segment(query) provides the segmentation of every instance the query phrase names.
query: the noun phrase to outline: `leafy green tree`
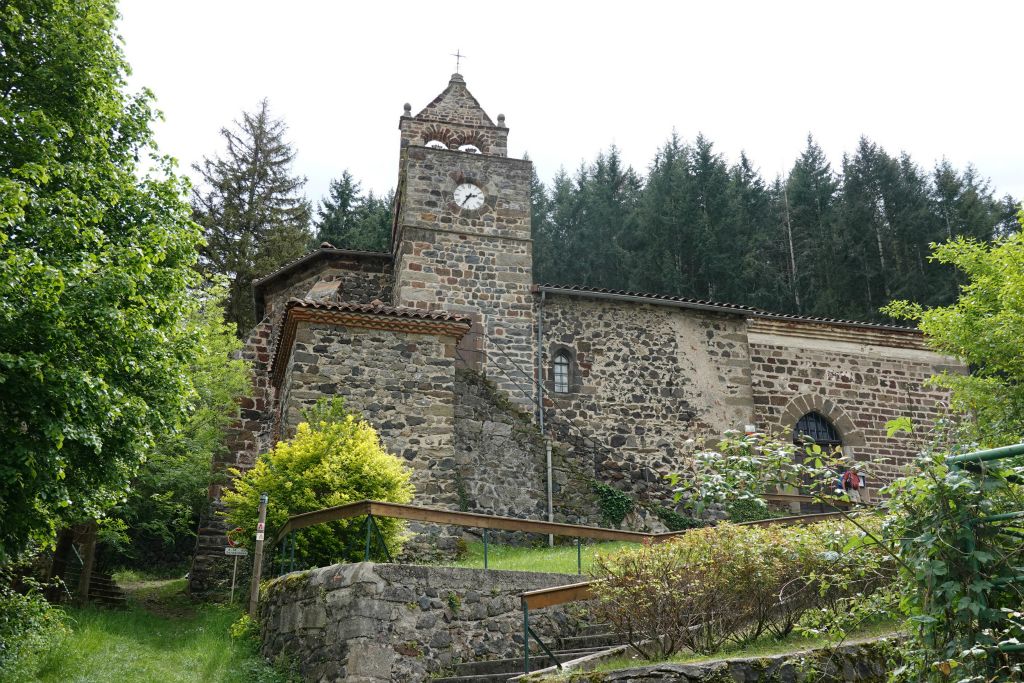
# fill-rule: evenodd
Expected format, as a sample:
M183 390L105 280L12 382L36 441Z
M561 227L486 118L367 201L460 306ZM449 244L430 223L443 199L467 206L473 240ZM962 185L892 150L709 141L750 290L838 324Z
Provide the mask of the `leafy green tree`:
M393 194L383 197L376 197L372 192L362 195L360 184L346 169L340 178L331 181L328 196L321 200L315 225L316 233L313 246L328 242L339 248L369 251L384 251L389 247L391 228L391 207Z
M113 0L84 0L75 3L15 0L0 4L0 196L0 443L0 556L19 552L33 536L47 537L58 525L99 514L117 499L155 438L176 421L190 394L186 366L195 346L186 325L199 231L190 218L186 183L174 174L172 161L155 153L150 126L156 115L149 92L126 92L127 65L115 36L116 8Z
M357 415L346 410L341 398L330 400L322 400L305 415L307 421L300 424L293 439L280 442L268 453L261 455L254 467L243 474L232 469L236 477L234 489L225 493L223 499L228 507L227 518L230 526L243 529L238 536L244 543L254 538L260 494L268 493L267 532L271 539L289 516L366 499L400 503L412 500L411 472L399 458L386 452L376 431ZM296 538L296 557L300 563L317 566L362 558L362 541L365 537L365 518L353 518L304 529ZM400 549L403 524L400 520L374 518L392 555Z
M1019 681L1024 671L1024 655L1013 650L1024 638L1019 579L1024 547L1013 530L1002 525L977 523L982 518L1017 513L1024 504L1024 488L1020 484L1024 470L1021 458L991 462L973 467L951 467L946 460L949 450L940 438L939 443L926 449L916 461L916 474L897 480L886 489L888 516L884 527L887 544L898 550L900 606L907 619L910 638L900 646L902 665L892 673L896 681Z
M966 426L970 437L985 446L999 446L1024 441L1024 348L1020 332L1024 327L1024 234L1019 232L990 244L962 236L935 246L932 259L957 268L966 279L957 301L949 306L928 307L906 300L894 301L884 309L891 316L915 321L926 336L927 343L936 351L960 358L972 368L970 374L946 373L934 378L935 383L952 391L951 406L955 412L970 416ZM1017 215L1024 225L1024 209Z
M237 400L250 386L246 361L235 357L242 345L235 335L235 327L224 320L224 301L227 295L226 282L215 281L200 293L201 306L194 311L187 323L191 337L197 341L197 348L189 360L187 372L194 390L190 408L173 430L159 434L152 452L133 479L125 500L110 514L121 522L122 533L112 546L118 555L113 561L141 567L180 565L194 548L195 534L200 514L207 501L207 488L211 480L210 463L215 455L225 450L225 431L237 413Z
M207 276L224 276L230 280L226 319L236 324L238 336L244 335L255 323L251 290L252 280L269 273L281 265L300 256L309 242L310 205L300 191L306 181L304 177L292 175L291 167L296 153L285 139L286 127L283 121L272 117L265 98L254 112L244 112L233 128L222 128L220 132L226 147L223 156L208 157L193 166L201 181L193 193L192 203L195 219L202 227L207 242L201 252L201 267Z

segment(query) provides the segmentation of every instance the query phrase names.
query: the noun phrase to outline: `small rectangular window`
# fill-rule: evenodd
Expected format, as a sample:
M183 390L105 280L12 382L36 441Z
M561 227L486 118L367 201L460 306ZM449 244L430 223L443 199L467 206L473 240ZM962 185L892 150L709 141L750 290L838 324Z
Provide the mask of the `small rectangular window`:
M554 371L553 375L554 383L554 391L557 393L569 393L569 360L565 353L560 353L555 357L554 364Z

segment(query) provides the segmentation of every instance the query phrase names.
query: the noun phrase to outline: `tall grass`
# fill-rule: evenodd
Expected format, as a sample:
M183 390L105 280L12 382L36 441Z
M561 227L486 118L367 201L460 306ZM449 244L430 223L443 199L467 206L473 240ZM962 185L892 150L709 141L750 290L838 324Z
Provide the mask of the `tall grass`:
M117 611L92 608L68 609L73 632L56 647L38 658L35 680L45 683L148 683L156 681L171 683L213 682L226 683L276 683L289 680L285 673L267 665L258 655L255 642L247 639L232 639L228 627L243 614L238 606L194 604L183 595L184 580L147 582L133 592L130 609Z

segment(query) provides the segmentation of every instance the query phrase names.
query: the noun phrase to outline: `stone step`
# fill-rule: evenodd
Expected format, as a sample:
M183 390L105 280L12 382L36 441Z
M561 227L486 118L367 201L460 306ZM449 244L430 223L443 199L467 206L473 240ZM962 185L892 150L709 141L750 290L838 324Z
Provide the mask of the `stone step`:
M487 674L460 676L432 679L430 683L505 683L512 677L522 674L522 670L513 673Z
M521 655L516 657L491 660L478 660L455 665L454 673L460 676L507 673L511 674L522 672L523 659ZM563 662L597 652L601 651L606 648L587 648L578 650L558 651L554 653L558 662ZM531 653L531 668L544 668L555 664L546 654L536 654Z
M602 623L598 624L593 624L583 627L578 634L579 636L602 635L606 633L611 633L613 630L611 625L607 623Z
M586 648L597 648L604 649L627 643L628 641L626 634L607 632L602 634L564 637L559 638L556 643L559 649L566 650L572 650Z

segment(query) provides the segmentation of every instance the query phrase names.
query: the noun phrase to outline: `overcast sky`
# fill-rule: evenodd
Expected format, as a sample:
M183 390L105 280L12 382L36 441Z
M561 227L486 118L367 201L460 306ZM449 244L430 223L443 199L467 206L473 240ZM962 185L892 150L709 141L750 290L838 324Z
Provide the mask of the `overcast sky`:
M275 115L284 119L298 154L294 171L309 177L306 194L316 202L326 191L329 180L348 168L369 189L382 192L396 186L399 120L405 101L417 112L447 86L457 48L467 55L461 70L468 86L493 119L503 112L510 130L509 155L529 154L545 182L563 165L571 171L614 142L627 162L641 172L674 128L687 141L702 131L731 162L744 149L768 180L789 168L812 132L835 167L863 134L894 153L904 150L928 170L944 155L959 169L971 161L999 193L1024 198L1024 2L863 2L578 2L357 2L182 0L122 0L120 29L133 73L132 86L152 88L167 120L156 128L161 150L178 158L183 168L222 149L218 131L266 96Z

